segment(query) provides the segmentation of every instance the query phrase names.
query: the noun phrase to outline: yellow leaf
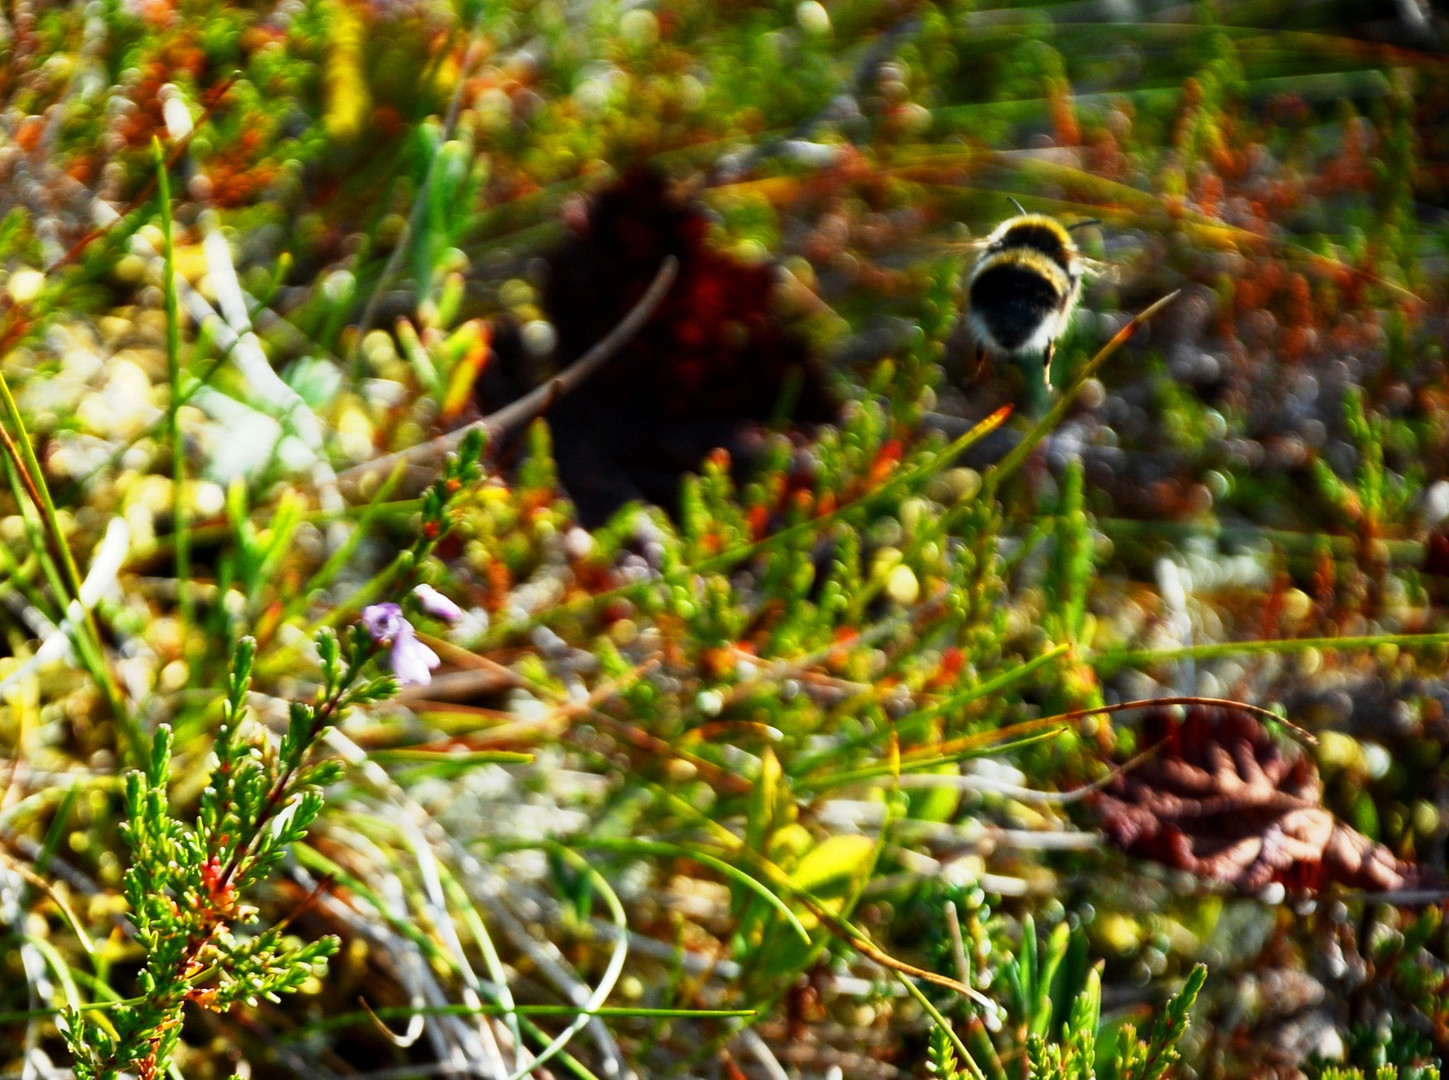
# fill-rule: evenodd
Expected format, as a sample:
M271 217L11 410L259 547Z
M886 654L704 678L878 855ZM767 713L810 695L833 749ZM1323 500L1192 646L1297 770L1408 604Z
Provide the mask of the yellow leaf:
M364 72L363 57L366 26L362 15L356 7L345 0L332 0L325 5L330 16L327 22L327 49L324 71L325 101L324 126L329 136L340 141L352 141L364 128L372 107L371 96Z
M828 838L807 852L790 873L789 880L794 887L809 894L829 913L838 915L869 873L875 857L875 841L868 837L859 835L839 835ZM808 928L819 923L809 911L801 911L801 922Z

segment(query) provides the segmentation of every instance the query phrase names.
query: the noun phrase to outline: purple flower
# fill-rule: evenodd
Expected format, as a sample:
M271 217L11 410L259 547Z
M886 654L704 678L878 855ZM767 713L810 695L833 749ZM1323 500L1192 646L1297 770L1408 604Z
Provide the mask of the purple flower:
M440 658L432 649L418 639L409 624L405 633L399 635L392 644L389 660L394 674L400 685L427 685L431 680L431 670L439 666Z
M402 610L399 604L391 602L385 602L367 606L361 613L361 623L375 643L388 647L405 630L410 633L412 628L402 614Z
M400 685L427 685L431 679L431 670L439 666L440 660L436 653L417 638L415 630L403 615L400 605L391 601L368 606L361 614L362 625L374 642L390 650L388 662Z
M461 618L464 613L460 606L428 584L418 584L413 591L421 610L425 613L450 624Z

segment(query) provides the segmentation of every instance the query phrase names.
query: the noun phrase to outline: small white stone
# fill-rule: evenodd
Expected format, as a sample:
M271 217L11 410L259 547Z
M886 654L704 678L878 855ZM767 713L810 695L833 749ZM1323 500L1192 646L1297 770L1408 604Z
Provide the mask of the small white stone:
M806 33L816 36L825 36L832 32L831 20L827 8L818 0L801 0L796 9L796 19L798 24Z
M333 303L340 303L350 298L355 288L355 278L349 270L338 270L326 275L322 282L322 290L326 298Z
M586 530L578 526L573 526L566 533L564 539L564 545L566 553L570 558L576 561L584 560L593 554L595 547L594 537Z
M557 344L557 333L552 324L544 320L536 319L525 323L520 332L523 345L530 354L537 357L545 357L552 354Z
M653 12L643 8L636 8L622 15L619 25L620 35L633 46L647 46L655 44L659 40L660 32L658 18Z
M45 281L45 275L39 271L27 268L18 270L11 274L7 283L7 289L13 299L19 303L27 303L35 299L43 289Z
M914 604L920 595L920 586L917 577L909 566L902 564L895 567L890 571L886 584L886 593L896 602L903 605Z

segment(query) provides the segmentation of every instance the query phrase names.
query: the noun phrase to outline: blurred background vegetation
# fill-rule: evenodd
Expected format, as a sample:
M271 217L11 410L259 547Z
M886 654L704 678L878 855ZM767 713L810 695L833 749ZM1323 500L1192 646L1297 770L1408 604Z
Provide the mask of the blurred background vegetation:
M169 724L171 813L196 817L239 639L255 638L251 739L268 746L323 679L313 639L424 576L467 611L458 624L421 626L443 663L430 684L351 710L316 753L342 759L315 826L248 896L260 926L340 947L289 995L214 1012L193 996L169 1064L174 1076L646 1076L895 1078L919 1074L1161 1076L1193 993L1163 1005L1205 963L1178 1070L1204 1076L1430 1075L1449 1048L1449 934L1437 903L1449 825L1449 384L1445 367L1449 78L1444 18L1425 3L1091 0L999 6L919 2L266 0L10 0L0 14L0 356L6 441L0 523L0 1068L16 1078L68 1075L55 1010L136 998L146 953L125 904L124 778ZM1313 736L1253 745L1296 762L1307 792L1419 891L1376 895L1303 857L1265 886L1124 853L1092 794L1150 742L1139 710L1092 712L1112 703L1197 695L1270 707ZM969 244L1014 212L1009 198L1069 222L1094 267L1046 397L1033 360L977 362L959 321ZM649 328L595 378L492 434L483 478L448 491L448 534L427 548L426 470L359 478L347 469L495 412L564 368L637 303L665 253L680 257L680 280ZM1127 340L1108 345L1150 303L1177 293Z

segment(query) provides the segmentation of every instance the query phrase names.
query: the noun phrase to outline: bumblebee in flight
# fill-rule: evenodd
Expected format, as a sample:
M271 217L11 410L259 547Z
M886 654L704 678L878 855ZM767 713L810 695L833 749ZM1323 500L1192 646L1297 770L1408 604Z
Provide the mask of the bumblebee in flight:
M1068 325L1080 293L1085 264L1067 227L1048 215L1029 213L1013 200L1020 214L1001 223L987 238L967 281L968 322L981 352L1008 355L1042 353L1045 388L1051 389L1051 364L1056 340ZM1085 220L1078 225L1096 224Z

